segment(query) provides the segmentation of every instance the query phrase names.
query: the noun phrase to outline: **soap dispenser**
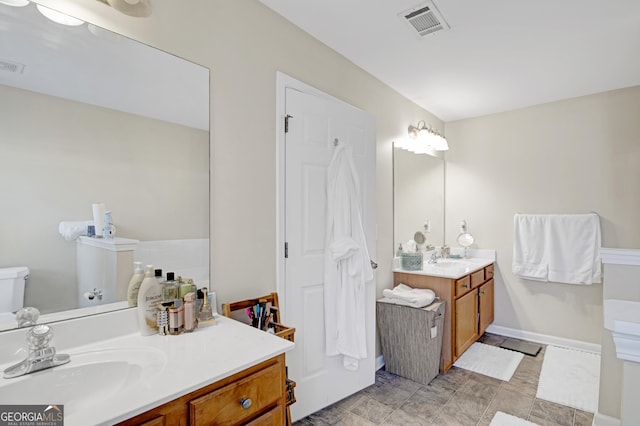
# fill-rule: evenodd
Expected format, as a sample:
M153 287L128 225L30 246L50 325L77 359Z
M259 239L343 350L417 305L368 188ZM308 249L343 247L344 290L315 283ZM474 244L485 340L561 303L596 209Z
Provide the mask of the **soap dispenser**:
M142 262L134 262L134 273L131 278L129 284L127 292L128 307L136 307L137 303L138 295L140 287L145 276L144 271L142 267Z
M153 265L146 265L145 276L140 287L137 300L138 304L138 323L140 332L143 336L155 334L158 332L157 316L159 304L162 300L162 290L160 285L155 277Z

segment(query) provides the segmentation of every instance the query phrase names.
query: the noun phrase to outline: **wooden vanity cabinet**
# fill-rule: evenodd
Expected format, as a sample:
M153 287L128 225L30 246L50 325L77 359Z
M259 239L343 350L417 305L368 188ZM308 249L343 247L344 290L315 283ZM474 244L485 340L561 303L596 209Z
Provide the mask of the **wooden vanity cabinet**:
M118 424L127 426L222 425L243 425L280 426L285 424L285 408L286 404L285 383L285 355L282 354L226 378L197 390Z
M446 301L446 308L443 331L442 357L440 367L441 373L449 370L457 358L473 344L484 332L494 319L494 282L493 277L494 265L490 264L482 269L457 279L446 278L410 273L394 272L394 286L402 283L415 288L427 288L433 290L440 299Z

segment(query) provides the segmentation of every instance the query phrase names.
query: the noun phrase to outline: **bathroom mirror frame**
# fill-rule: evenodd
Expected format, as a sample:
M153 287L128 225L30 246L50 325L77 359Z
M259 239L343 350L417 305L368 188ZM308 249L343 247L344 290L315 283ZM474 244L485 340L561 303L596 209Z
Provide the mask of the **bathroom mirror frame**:
M400 243L404 247L406 242L412 240L417 232L422 232L427 240L419 246L422 251L428 245L439 247L444 245L445 231L445 163L443 154L439 153L435 155L425 154L417 154L393 147L393 210L394 254ZM425 221L429 229L425 231Z
M0 174L0 191L6 199L5 215L0 214L0 223L4 224L0 241L0 267L29 266L30 276L25 293L25 306L35 306L43 312L40 322L51 322L126 308L126 301L76 310L76 242L64 240L58 232L58 222L69 220L91 220L91 202L103 201L112 212L119 236L142 241L206 241L206 286L209 278L209 140L209 69L113 32L86 23L78 27L66 27L49 21L38 13L33 2L23 8L0 4L0 60L8 67L16 66L19 71L10 75L0 69L0 89L3 95L5 119L0 149L3 154L3 170ZM38 251L47 251L50 255L41 263L28 256ZM83 58L84 64L73 63L67 55L77 48L82 50L75 57ZM45 306L57 296L69 302L64 306ZM32 87L24 82L37 73L39 68L46 67ZM34 42L38 43L33 56L26 57L16 51L27 52ZM165 175L167 180L147 182L142 177ZM37 153L28 149L25 140L37 140ZM73 281L72 298L61 286ZM66 61L56 68L51 61L52 56ZM104 112L112 120L106 123L97 118ZM68 142L82 139L84 144L81 148ZM60 117L65 111L70 121L62 124ZM36 28L27 30L27 22L38 22ZM154 152L163 153L159 160L149 156ZM1 323L0 330L12 329L8 323ZM30 117L17 116L23 110L29 111ZM126 64L116 62L114 58L124 59ZM112 180L103 186L106 175ZM14 37L19 35L25 39L18 42ZM144 81L135 79L152 75ZM149 102L138 102L144 97Z

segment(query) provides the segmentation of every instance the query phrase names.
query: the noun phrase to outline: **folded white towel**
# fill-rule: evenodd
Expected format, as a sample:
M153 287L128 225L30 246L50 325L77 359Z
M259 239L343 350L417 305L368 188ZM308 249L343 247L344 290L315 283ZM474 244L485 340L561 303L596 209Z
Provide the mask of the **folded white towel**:
M512 272L516 275L526 279L576 284L589 284L601 282L601 261L600 256L601 234L598 214L593 213L572 215L525 215L519 214L514 216L514 238Z
M601 282L601 260L600 255L601 237L599 219L598 214L565 215L549 215L549 236L548 245L549 255L548 259L549 269L549 281L576 284L589 284Z
M519 276L525 279L534 280L547 281L548 275L548 262L546 256L546 246L548 227L548 215L531 215L517 214L514 218L514 239L513 252L512 271L514 275Z
M435 300L436 296L432 290L428 289L419 289L410 287L404 284L400 283L393 289L383 289L383 296L388 299L393 303L419 308L427 306L431 304Z
M87 235L87 230L88 226L94 224L94 220L90 220L86 221L64 221L60 222L59 227L59 232L64 239L68 241L74 240L83 235Z

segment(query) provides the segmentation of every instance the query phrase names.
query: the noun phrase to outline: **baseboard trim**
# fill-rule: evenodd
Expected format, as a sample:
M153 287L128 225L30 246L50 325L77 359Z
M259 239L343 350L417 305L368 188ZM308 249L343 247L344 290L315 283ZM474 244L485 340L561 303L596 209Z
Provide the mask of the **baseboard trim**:
M494 325L493 324L488 327L486 331L490 333L529 341L533 342L585 351L601 354L601 345L580 341L542 334Z
M385 364L384 361L383 355L379 355L375 360L375 367L376 371L377 371L384 367Z
M598 412L596 413L595 413L592 425L595 426L621 426L621 421L620 419L605 415Z

